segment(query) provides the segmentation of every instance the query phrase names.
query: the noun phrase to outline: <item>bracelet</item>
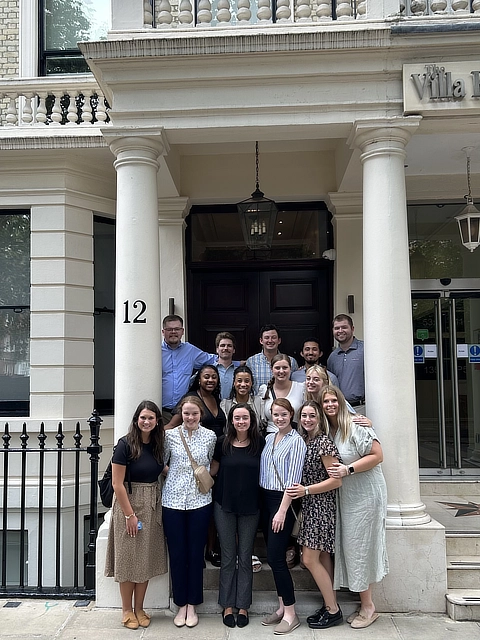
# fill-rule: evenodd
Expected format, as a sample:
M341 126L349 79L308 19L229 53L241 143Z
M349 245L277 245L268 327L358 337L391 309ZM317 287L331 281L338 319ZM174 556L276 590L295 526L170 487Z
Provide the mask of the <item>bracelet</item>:
M129 520L132 516L136 516L136 515L134 512L132 513L131 514L127 516L127 515L124 516L126 520Z
M309 489L306 485L305 490L305 496L308 496L310 492L309 493Z

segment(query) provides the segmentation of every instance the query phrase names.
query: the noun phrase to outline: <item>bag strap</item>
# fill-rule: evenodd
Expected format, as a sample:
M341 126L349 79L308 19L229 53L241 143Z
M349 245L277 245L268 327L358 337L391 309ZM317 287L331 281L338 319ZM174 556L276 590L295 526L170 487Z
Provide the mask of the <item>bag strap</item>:
M132 494L132 489L130 469L129 462L130 462L129 457L130 459L130 448L125 436L120 439L124 442L126 449L127 455L127 459L125 477L128 486L128 490L129 494ZM113 459L113 453L115 452L116 446L117 445L115 445L112 452L112 461Z
M198 466L198 464L194 459L188 446L182 430L182 426L179 426L178 428L181 439L190 461L193 470L195 470Z
M275 445L275 439L274 437L272 448L272 462L274 470L277 476L278 480L280 484L283 488L283 491L285 491L285 486L280 476L276 466L275 463L273 456ZM293 502L290 502L290 507L295 518L298 522L298 517L293 507Z

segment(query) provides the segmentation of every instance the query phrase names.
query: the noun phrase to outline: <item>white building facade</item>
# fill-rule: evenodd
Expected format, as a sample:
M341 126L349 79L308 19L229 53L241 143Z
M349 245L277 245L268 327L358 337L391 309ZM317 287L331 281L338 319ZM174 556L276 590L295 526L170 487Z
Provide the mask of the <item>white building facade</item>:
M105 403L102 443L108 445L124 433L136 404L146 396L161 405L161 320L172 308L190 322L215 328L216 322L195 307L191 273L197 235L187 228L201 207L211 207L211 215L248 197L254 183L254 142L259 141L261 187L268 197L285 204L283 220L306 203L322 203L332 217L333 231L307 255L311 271L326 269L322 249L336 249L329 290L331 305L312 297L332 313L352 312L357 336L364 339L367 409L383 444L388 492L388 544L391 572L375 592L376 608L385 611L445 611L446 568L444 528L429 517L420 497L420 475L476 478L480 438L479 371L471 347L480 343L479 255L462 247L454 218L462 209L467 188L465 148L469 148L472 193L480 197L480 3L444 0L399 4L398 0L332 2L248 0L200 0L196 16L190 2L111 0L112 20L106 39L80 43L80 49L92 73L48 74L54 55L38 43L37 3L20 0L17 12L9 18L18 32L3 35L18 53L1 79L0 206L6 216L28 211L31 235L29 314L28 394L14 386L2 413L15 430L24 419L72 423L87 418L97 401ZM246 276L252 271L252 262L231 260L228 268ZM100 581L99 604L107 603L116 585ZM115 225L115 293L108 264ZM223 282L226 270L212 262L209 267L213 282ZM168 581L161 580L157 604L168 604ZM294 258L281 268L295 272L302 260ZM116 312L114 359L112 341L114 308ZM296 243L307 244L308 231ZM1 302L10 309L20 303Z

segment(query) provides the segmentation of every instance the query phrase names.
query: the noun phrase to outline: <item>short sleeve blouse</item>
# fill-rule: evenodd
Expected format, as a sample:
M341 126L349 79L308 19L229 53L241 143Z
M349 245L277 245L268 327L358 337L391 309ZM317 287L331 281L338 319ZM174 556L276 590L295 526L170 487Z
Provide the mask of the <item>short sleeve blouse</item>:
M156 482L164 467L163 461L159 462L155 459L153 452L153 445L150 443L143 443L140 457L135 460L130 459L130 449L125 437L119 439L112 458L112 463L124 466L129 465L130 481L134 482L149 483Z
M182 429L193 458L200 465L205 465L209 470L217 438L214 432L200 425L192 434L190 439L187 429L182 425L179 427L165 431L165 460L169 467L165 483L163 488L162 503L164 507L180 510L191 510L200 508L212 503L212 491L205 494L200 493L196 485L191 464L178 430Z

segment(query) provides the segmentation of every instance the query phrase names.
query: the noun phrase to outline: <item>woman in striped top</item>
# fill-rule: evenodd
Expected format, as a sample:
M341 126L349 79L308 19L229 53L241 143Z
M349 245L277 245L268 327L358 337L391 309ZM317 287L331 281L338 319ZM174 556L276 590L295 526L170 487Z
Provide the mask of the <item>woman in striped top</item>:
M274 632L277 636L289 633L298 627L300 623L295 611L295 599L293 581L286 563L286 552L295 519L291 504L292 499L288 496L286 489L296 483L300 483L306 450L306 445L301 437L291 424L295 410L286 398L278 398L272 403L271 412L277 432L267 436L260 463L260 483L262 498L262 523L267 549L267 560L272 570L279 600L278 608L271 614L262 620L262 625L276 625Z

